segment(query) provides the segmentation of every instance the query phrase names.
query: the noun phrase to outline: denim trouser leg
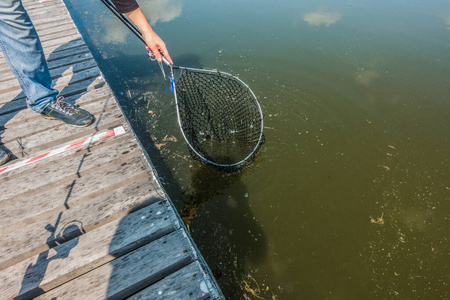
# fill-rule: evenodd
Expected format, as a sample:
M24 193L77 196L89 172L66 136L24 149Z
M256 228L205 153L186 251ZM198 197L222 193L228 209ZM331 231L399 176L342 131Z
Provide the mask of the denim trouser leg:
M56 98L58 91L51 88L52 81L39 38L31 21L20 0L0 0L0 48L9 64L14 74L17 78L27 99L27 103L30 108L36 112L40 112L51 102Z

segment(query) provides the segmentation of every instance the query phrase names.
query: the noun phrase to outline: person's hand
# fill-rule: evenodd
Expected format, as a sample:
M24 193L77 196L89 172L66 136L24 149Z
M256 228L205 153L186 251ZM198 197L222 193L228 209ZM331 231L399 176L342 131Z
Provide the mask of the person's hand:
M162 62L161 54L173 65L171 58L164 42L156 33L152 28L140 8L138 8L126 14L128 18L130 18L133 23L138 27L142 34L146 43L147 47L146 46L147 51L151 51L157 60L158 62Z
M170 56L165 44L161 38L152 30L151 31L144 34L143 35L147 45L146 49L148 50L146 51L151 51L157 60L158 62L162 62L161 53L172 65L173 63Z

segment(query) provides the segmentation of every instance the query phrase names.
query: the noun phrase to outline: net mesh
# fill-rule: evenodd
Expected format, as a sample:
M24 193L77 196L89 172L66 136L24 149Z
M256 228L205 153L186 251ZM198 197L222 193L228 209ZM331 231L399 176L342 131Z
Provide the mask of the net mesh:
M197 160L211 164L224 171L232 172L240 170L252 163L257 152L264 141L262 130L262 117L258 102L249 88L232 76L224 73L199 70L184 69L177 83L176 89L181 126L184 134L190 146L191 153Z

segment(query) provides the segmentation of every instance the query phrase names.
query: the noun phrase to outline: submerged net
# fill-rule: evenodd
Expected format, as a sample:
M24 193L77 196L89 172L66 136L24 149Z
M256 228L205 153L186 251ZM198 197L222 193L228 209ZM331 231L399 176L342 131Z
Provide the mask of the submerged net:
M213 165L223 171L232 172L238 171L252 163L257 152L264 142L262 114L259 104L253 93L243 82L229 74L216 71L210 71L191 69L182 69L182 74L177 82L176 93L180 123L184 135L189 145L191 154L198 160Z

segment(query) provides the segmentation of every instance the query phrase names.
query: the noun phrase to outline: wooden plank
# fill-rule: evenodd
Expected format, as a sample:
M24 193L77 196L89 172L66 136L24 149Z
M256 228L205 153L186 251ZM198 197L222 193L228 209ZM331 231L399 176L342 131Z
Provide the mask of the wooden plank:
M57 49L63 45L76 40L81 39L81 37L77 31L77 33L58 38L57 38L50 40L41 42L42 45L44 49L46 49L48 52L48 49L53 49L51 48L56 46L55 50L56 49Z
M17 182L19 188L22 181L23 183L29 182L31 177L47 179L49 173L53 175L48 181L54 182L71 175L76 175L96 166L105 164L110 161L115 160L119 163L123 163L122 156L135 157L140 156L139 147L135 139L131 138L117 142L118 137L112 140L104 147L95 147L95 144L86 151L67 151L61 154L62 160L58 160L59 156L51 160L51 164L46 164L44 169L40 163L17 169L1 175L0 180L0 185L11 185ZM7 198L6 194L1 196L0 205L0 236L12 231L21 228L15 223L18 223L17 216L21 216L19 223L32 223L28 219L36 220L39 215L46 215L46 211L52 211L64 204L64 202L58 201L55 197L50 195L33 201L29 198L5 200ZM75 184L71 185L72 193L75 186ZM10 190L15 190L11 186ZM1 189L7 189L5 186ZM78 189L82 187L77 186Z
M89 59L93 57L86 45L79 46L59 51L46 55L47 63L48 61L48 66L50 70L60 67L69 65ZM5 64L5 69L10 69L5 59L1 64ZM10 79L6 79L2 76L0 82L6 81Z
M24 99L9 102L0 107L0 126L9 127L4 125L9 124L11 126L15 123L25 122L30 119L42 118L42 116L29 109L26 109L26 103ZM73 95L65 98L66 101L70 103L79 105L84 108L86 107L85 105L98 101L102 101L106 107L113 101L115 104L115 100L111 94L110 88L106 85L102 87L91 91ZM102 100L108 99L105 101Z
M36 28L48 28L58 26L58 24L62 24L64 23L71 22L71 20L72 19L68 18L67 14L62 14L60 15L50 17L52 18L37 20L32 20L35 27Z
M138 156L140 156L140 151L130 151L139 147L135 142L122 148L126 150L119 149L105 153L97 156L92 154L81 158L73 158L76 162L70 169L66 168L53 168L52 173L47 172L47 168L35 172L32 176L34 177L39 174L42 180L30 180L29 176L20 177L14 176L8 177L8 173L1 175L0 196L1 194L0 207L3 207L35 195L48 189L56 188L60 184L70 184L71 182L89 174L105 169L116 164L126 164L130 158L132 162L139 164L140 160ZM32 166L23 166L18 172ZM14 180L14 185L7 184L6 182ZM87 160L90 164L85 163ZM45 183L41 181L45 179ZM98 181L101 179L94 179Z
M64 3L60 1L48 0L50 1L42 1L42 2L34 0L29 1L23 0L22 1L22 2L27 11L35 9L40 9L43 7L51 7L57 5L64 5Z
M56 215L46 216L43 220L37 221L18 230L13 234L9 234L0 240L7 242L11 250L4 256L5 260L1 262L1 266L0 270L9 267L50 248L53 244L62 242L57 238L48 238L48 232L44 230L48 224L59 219L58 215L61 214L61 224L66 224L74 220L80 221L83 225L85 231L88 232L105 225L110 222L124 217L129 213L139 208L145 207L162 199L159 195L158 190L154 190L150 188L141 188L141 185L149 186L149 178L145 177L145 173L141 172L120 183L115 183L111 188L103 189L104 194L69 209L63 208L59 211L55 210ZM33 240L28 240L31 235ZM124 198L110 198L112 197L122 197ZM12 237L12 241L10 241L9 237Z
M80 62L73 61L63 65L64 69L57 70L62 66L54 66L50 60L49 65L51 66L50 71L52 78L63 75L65 71L70 68L68 66L72 67L72 71L66 74L70 74L77 71L78 70L82 70L88 68L96 67L96 63L91 60L85 59L81 59ZM6 70L6 72L2 77L1 82L6 81L15 80L15 76L14 75L10 70ZM72 49L79 49L78 45L75 44L74 48L68 47L67 49L63 49L60 51L68 51ZM61 52L53 52L49 55L51 56L55 56ZM90 61L90 63L86 63L86 61Z
M92 59L87 59L85 60L80 60L79 62L75 62L59 67L50 70L50 74L54 77L61 76L68 76L77 72L88 69L92 68L96 68L97 66L94 60Z
M136 172L133 176L124 180L116 182L111 182L111 186L96 191L96 195L103 192L103 194L88 201L86 201L92 197L92 193L85 198L71 199L72 206L66 206L60 199L49 207L39 206L46 210L43 212L36 211L37 204L33 203L34 216L27 212L27 219L23 218L17 214L11 224L7 224L2 230L1 234L6 235L26 227L22 232L34 232L33 239L42 241L46 240L45 232L42 230L51 218L55 219L56 214L63 212L60 223L64 224L73 220L82 220L85 231L90 231L105 224L113 220L123 217L132 210L149 205L162 199L160 191L152 188L148 175L144 172ZM16 211L25 211L24 207L20 208L16 207ZM38 199L41 202L49 202L45 199ZM41 248L38 244L35 248ZM28 204L31 202L27 198Z
M136 271L136 267L142 267L142 264L154 260L159 253L164 258L166 250L178 255L181 259L175 260L179 265L181 260L189 260L189 253L183 253L184 248L177 240L173 240L174 235L166 236L173 229L163 205L156 203L149 207L138 210L119 220L114 221L97 229L69 240L43 253L0 272L0 280L3 284L2 297L11 298L19 294L22 296L16 299L28 299L73 279L78 276L87 272L92 275L97 270L89 271L113 260L113 258L120 257L110 264L117 270L125 267L123 263L135 264L134 269L130 266L125 271ZM78 292L86 293L86 285L76 285ZM129 281L123 278L123 282L117 282L116 289ZM138 274L128 273L135 281ZM169 266L175 264L171 262L170 264L165 264L162 268ZM79 297L72 297L66 299L83 299ZM159 240L162 236L166 244ZM91 299L99 299L90 294ZM156 253L148 252L156 249ZM149 242L157 240L155 244ZM127 253L138 248L137 250L127 254ZM90 280L99 280L94 278Z
M156 190L149 191L140 187L139 184L149 184L148 180L143 172L125 181L125 186L116 189L106 190L106 193L90 201L69 209L69 210L62 209L53 216L47 216L44 220L38 221L19 230L14 234L8 235L19 243L9 245L17 252L11 252L1 264L0 270L2 270L47 250L54 245L61 243L61 240L55 237L49 238L49 232L44 230L50 223L54 224L61 214L61 219L60 224L66 224L76 220L82 224L85 232L89 232L115 220L125 217L129 213L137 209L145 207L162 199ZM65 231L75 237L78 232L70 232L74 228L70 228ZM109 201L112 197L125 197L123 198L112 198L117 200L113 202ZM24 237L26 242L31 235L34 239L24 243Z
M89 79L83 81L79 81L78 83L70 85L71 86L63 85L57 85L53 87L58 90L59 90L61 95L68 96L90 90L92 90L97 86L103 86L105 83L102 77L99 76L93 80ZM0 104L4 104L13 100L15 101L26 97L22 92L15 91L9 92L3 93L2 98L4 99L0 99ZM66 72L70 74L71 71ZM84 64L84 62L80 64Z
M65 24L74 24L72 20L71 19L64 16L61 17L57 18L52 18L52 21L54 22L45 22L45 20L41 21L43 22L39 22L39 21L34 23L36 29L39 35L40 30L44 30L53 29Z
M79 36L78 30L76 28L72 27L73 28L66 28L65 30L57 32L55 32L39 36L42 43L45 42L63 37L70 36Z
M44 53L49 54L55 52L61 51L85 45L84 41L80 38L75 39L71 40L70 40L64 43L65 44L46 45L46 47L44 49Z
M97 66L87 69L74 73L70 74L66 74L63 76L54 76L54 79L52 81L52 87L56 89L62 89L70 83L71 84L83 81L88 79L95 78L101 76L101 73ZM18 81L17 80L13 80L8 82L0 83L0 93L6 98L11 99L17 98L18 96L22 91Z
M192 262L192 263L172 274L141 291L126 300L145 300L150 299L155 300L178 299L201 300L210 299L210 295L206 284L204 280L204 276L200 269L201 267L198 262Z
M31 19L34 23L38 22L41 20L47 20L52 19L52 17L66 16L66 18L70 18L70 16L68 10L64 7L59 6L61 7L56 7L52 9L54 7L43 7L42 9L38 10L34 10L29 14Z
M56 120L48 121L51 122L55 122L56 126L49 130L43 132L39 132L32 136L28 136L23 138L10 136L10 141L5 142L4 146L13 153L18 153L21 158L23 153L27 156L33 156L40 151L59 145L61 146L71 141L80 139L82 137L86 134L93 134L106 129L110 129L123 124L123 121L121 111L118 109L102 113L96 116L96 120L94 124L82 130L79 128L64 124L62 121Z
M63 96L67 98L71 96L82 94L82 93L103 87L105 83L102 77L96 77L96 78L80 81L76 83L70 85L62 86L61 85L59 89L60 91L59 95ZM0 108L1 114L7 113L21 109L26 108L26 103L24 98L16 97L14 100L4 104ZM5 143L6 138L7 134L3 136L3 143Z
M73 193L78 193L74 197L73 201L85 202L95 197L100 196L110 190L123 186L123 184L115 178L123 175L122 180L129 184L139 179L143 170L139 168L143 165L134 159L123 165L110 167L103 170L103 173L100 171L92 173L92 177L75 179L58 182L54 189L59 194L52 196L51 190L39 191L36 192L37 197L42 197L45 195L49 195L57 199L59 205L67 205L71 207ZM44 239L40 240L33 239L35 235L42 236L45 227L36 228L38 227L30 225L12 233L0 237L0 269L4 269L17 263L38 253L48 250L49 246ZM91 187L95 187L94 182L99 186L99 190L83 190L83 184ZM112 181L110 186L102 177L106 177ZM114 175L105 174L105 172L110 172ZM100 178L93 177L98 175ZM77 206L81 203L75 203Z
M26 5L26 8L27 12L31 19L38 15L46 14L52 10L54 9L58 9L60 11L65 10L67 11L66 7L63 2L55 2L50 4L52 5L46 4L49 2L47 1L48 2L43 2L36 4L31 3Z
M72 64L92 57L92 55L86 45L82 45L77 47L71 48L53 53L49 54L51 55L46 56L48 64L50 70L59 67L66 65L70 65ZM62 59L64 58L68 58L68 60L62 61L65 63L61 64L60 62L53 62L56 60ZM81 54L85 54L86 56L81 59L75 56L79 55Z
M36 29L41 41L54 34L63 32L67 30L78 30L72 22L68 22L64 24L60 24L59 26L48 28L40 28Z
M69 299L123 299L181 268L188 264L193 260L181 241L178 234L174 232L152 243L146 245L122 257L120 257L101 267L83 275L59 287L44 294L36 299L52 299L57 298L58 300ZM80 286L85 287L80 290Z
M25 136L20 131L20 127L24 130L28 130L28 127L20 122L20 120L16 120L12 125L8 124L4 126L4 131L12 131L10 135L14 135L14 132L19 133L16 137L17 148L9 149L13 155L18 158L36 156L38 153L33 153L26 149L20 148L19 141L22 145L23 140L30 137L30 135ZM99 116L103 114L117 110L117 106L113 98L107 98L91 102L87 104L83 105L83 108L91 112L95 116ZM45 130L54 129L58 130L59 124L54 121L45 119L40 115L35 113L30 110L27 110L23 112L33 114L33 116L27 120L25 124L37 124L38 127L33 132L37 133ZM13 157L10 163L12 163L16 158ZM49 151L44 150L44 154ZM28 132L32 132L29 129Z

